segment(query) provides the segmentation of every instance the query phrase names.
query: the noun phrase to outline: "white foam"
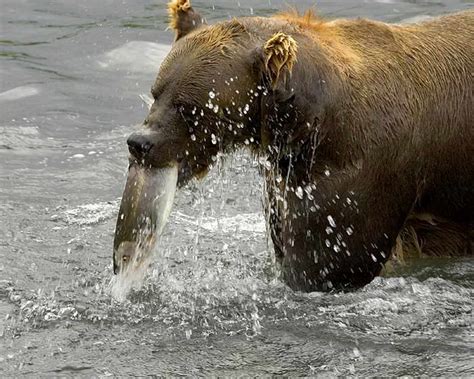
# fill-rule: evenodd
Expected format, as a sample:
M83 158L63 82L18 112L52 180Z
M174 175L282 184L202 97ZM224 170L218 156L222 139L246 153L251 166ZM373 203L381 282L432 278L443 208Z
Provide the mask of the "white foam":
M29 86L20 86L15 88L14 88L1 93L0 94L0 102L3 102L19 100L24 98L33 96L39 94L39 89L35 87Z
M225 233L248 232L259 234L262 234L266 232L266 225L264 217L261 213L249 213L239 214L235 216L213 218L215 217L204 217L200 222L195 218L177 211L175 218L177 222L183 222L194 225L211 232L221 231Z
M112 202L105 202L90 204L81 205L76 208L67 210L64 212L62 217L57 215L51 216L55 219L63 219L69 224L82 225L80 226L89 225L93 225L107 220L113 217L117 210L119 205L117 201Z
M36 126L32 127L26 126L18 126L12 127L0 126L0 135L4 136L9 134L17 136L38 136L39 134L38 128Z
M127 269L112 277L108 286L108 293L117 301L122 302L126 300L127 296L132 289L139 290L142 286L150 264L152 260L153 254L146 252L148 254L139 254L145 257L139 260L132 261L127 267Z
M98 64L104 69L121 70L129 72L151 72L156 73L161 62L169 52L172 46L144 41L132 41L121 46L106 53L99 58Z
M409 24L418 23L426 21L428 21L434 18L433 16L425 15L419 15L411 17L402 20L400 23L405 23Z

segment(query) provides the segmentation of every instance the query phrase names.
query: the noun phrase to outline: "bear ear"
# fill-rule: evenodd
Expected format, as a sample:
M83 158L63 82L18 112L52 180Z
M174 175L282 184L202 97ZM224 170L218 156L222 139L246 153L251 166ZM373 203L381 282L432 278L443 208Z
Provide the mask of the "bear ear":
M297 51L298 49L297 42L290 36L281 32L278 32L271 37L265 44L263 48L265 71L267 76L270 80L273 90L281 80L286 81L288 76L291 76L293 67L297 60Z
M175 40L176 41L183 37L192 31L204 24L204 21L200 15L192 8L190 0L171 0L168 4L168 11L170 18L170 26L176 31L176 35Z

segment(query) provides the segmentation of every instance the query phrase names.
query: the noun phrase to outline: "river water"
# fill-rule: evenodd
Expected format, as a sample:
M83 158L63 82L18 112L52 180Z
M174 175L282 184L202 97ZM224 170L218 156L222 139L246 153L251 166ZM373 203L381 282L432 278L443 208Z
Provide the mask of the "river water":
M76 376L93 377L145 375L240 375L469 376L474 376L472 311L474 288L474 260L422 260L379 279L357 292L325 294L294 293L278 280L262 213L262 181L252 157L240 152L219 164L203 183L193 184L178 193L172 214L155 260L143 286L121 303L110 297L113 233L127 166L126 137L148 112L138 95L148 93L159 66L173 38L167 30L165 0L55 0L0 0L0 111L0 376ZM369 17L394 22L415 20L473 6L473 1L452 0L362 1L318 1L319 12L328 17ZM194 2L210 22L240 15L268 15L296 1L213 0ZM314 1L295 2L303 10Z

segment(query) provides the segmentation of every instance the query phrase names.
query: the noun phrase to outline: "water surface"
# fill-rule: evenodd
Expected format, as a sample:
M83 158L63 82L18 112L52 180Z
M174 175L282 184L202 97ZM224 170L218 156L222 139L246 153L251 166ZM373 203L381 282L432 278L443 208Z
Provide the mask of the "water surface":
M149 92L161 60L169 49L173 34L166 29L165 1L140 0L104 1L0 0L0 271L0 376L41 376L178 375L357 375L474 376L472 305L474 286L474 262L470 259L421 261L386 278L379 278L359 292L331 294L293 292L279 281L265 231L258 163L242 152L218 165L204 182L178 192L172 216L153 266L141 290L134 291L124 303L115 302L107 292L111 276L113 233L127 167L126 137L146 115L146 107L138 96ZM473 1L337 1L318 1L319 12L328 17L367 17L394 22L413 21L473 6ZM194 2L210 22L240 15L268 15L296 1L212 0ZM300 10L312 5L313 1L297 1Z

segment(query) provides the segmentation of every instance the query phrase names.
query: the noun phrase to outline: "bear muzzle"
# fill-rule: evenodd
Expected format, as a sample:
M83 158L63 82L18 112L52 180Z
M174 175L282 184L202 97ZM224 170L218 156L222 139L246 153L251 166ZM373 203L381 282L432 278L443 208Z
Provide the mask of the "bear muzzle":
M131 134L127 140L127 144L129 149L130 154L137 159L140 159L147 155L150 152L154 145L154 143L151 137L152 133L134 132L136 133Z

